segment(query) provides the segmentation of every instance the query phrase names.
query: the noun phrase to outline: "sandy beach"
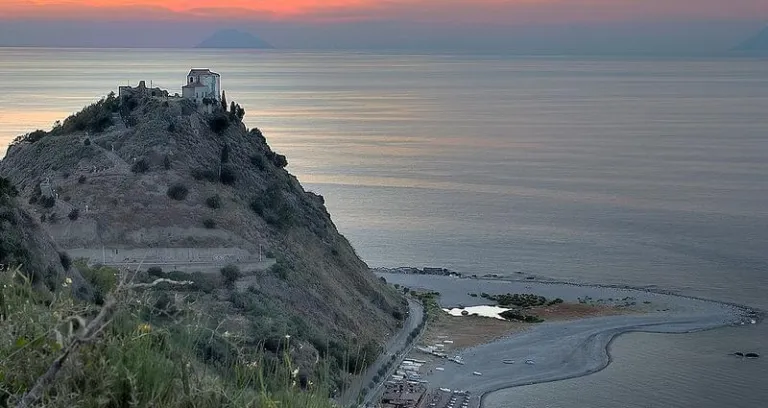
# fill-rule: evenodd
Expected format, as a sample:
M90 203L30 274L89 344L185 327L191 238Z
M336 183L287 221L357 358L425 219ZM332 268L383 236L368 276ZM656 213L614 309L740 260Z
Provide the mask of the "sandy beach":
M480 405L482 397L497 390L523 385L562 380L590 374L602 369L610 363L609 344L619 334L636 331L666 333L687 333L730 325L751 324L750 310L740 306L642 289L596 286L526 280L518 281L471 279L442 276L378 273L390 283L412 288L440 292L440 306L446 308L489 304L487 299L471 296L472 293L532 293L550 298L561 298L569 303L582 303L587 299L592 304L608 305L627 304L643 312L603 316L561 321L550 321L530 326L527 330L508 333L489 342L458 350L465 363L461 365L446 360L438 363L442 370L432 370L424 376L431 386L470 391L473 396L473 406Z

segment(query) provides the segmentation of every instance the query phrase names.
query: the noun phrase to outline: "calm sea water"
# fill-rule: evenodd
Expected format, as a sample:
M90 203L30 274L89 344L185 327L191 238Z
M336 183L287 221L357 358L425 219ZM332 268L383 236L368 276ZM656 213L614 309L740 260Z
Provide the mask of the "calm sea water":
M365 260L374 266L423 265L446 266L466 273L527 273L572 281L653 285L695 295L768 308L768 61L747 59L649 60L391 55L357 53L223 52L192 50L78 50L0 49L0 75L5 81L0 97L0 146L4 147L15 135L47 126L118 86L143 80L178 92L190 67L209 67L221 73L227 96L247 108L246 124L261 127L273 148L289 156L289 169L310 189L324 195L335 222ZM603 372L584 378L503 391L489 399L491 407L761 407L768 404L768 359L743 362L726 355L740 349L768 354L768 329L763 325L679 336L632 334L619 338L611 348L616 362Z

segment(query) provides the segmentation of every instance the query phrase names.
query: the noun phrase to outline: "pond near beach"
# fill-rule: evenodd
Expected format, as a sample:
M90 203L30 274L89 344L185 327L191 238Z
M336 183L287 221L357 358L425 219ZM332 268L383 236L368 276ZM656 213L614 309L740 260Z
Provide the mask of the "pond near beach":
M483 317L495 318L501 320L506 320L499 314L510 309L497 306L481 305L479 306L473 306L461 308L443 309L446 312L453 316L468 316L477 315Z

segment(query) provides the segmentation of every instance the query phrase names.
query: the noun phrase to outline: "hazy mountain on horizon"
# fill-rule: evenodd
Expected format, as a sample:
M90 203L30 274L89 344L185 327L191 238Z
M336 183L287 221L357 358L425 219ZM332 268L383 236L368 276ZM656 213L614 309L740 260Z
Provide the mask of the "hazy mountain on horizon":
M734 49L737 51L762 52L768 52L768 27L765 28L753 36L749 38L743 42Z
M237 28L250 38L249 32L258 32L263 41L249 39L239 40L219 31L229 23L221 21L207 21L192 25L182 21L157 22L149 21L94 21L82 22L60 21L13 21L0 19L0 46L21 47L132 48L191 48L197 45L225 49L271 45L282 50L326 50L489 53L532 55L646 55L675 56L726 55L739 43L765 26L765 21L682 21L582 24L509 25L481 26L470 24L429 24L395 21L344 22L333 24L264 21L242 22ZM205 38L209 33L216 33L213 37Z
M274 49L272 45L249 33L232 29L224 29L216 32L196 46L195 48L211 48L234 49Z

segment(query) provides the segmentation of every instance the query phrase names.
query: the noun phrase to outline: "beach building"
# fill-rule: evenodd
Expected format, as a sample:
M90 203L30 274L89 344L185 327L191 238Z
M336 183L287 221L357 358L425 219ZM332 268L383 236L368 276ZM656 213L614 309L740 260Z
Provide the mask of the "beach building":
M408 382L399 382L392 384L386 384L383 394L380 401L380 406L386 408L415 408L419 406L423 399L427 390L423 384Z
M182 88L182 97L200 103L205 99L221 101L221 76L217 73L210 71L210 69L192 69L187 76L186 83Z

